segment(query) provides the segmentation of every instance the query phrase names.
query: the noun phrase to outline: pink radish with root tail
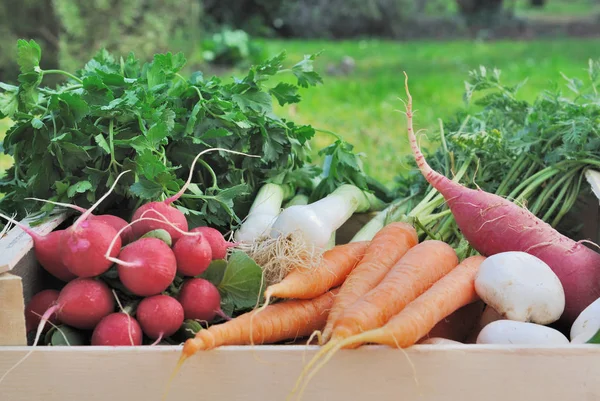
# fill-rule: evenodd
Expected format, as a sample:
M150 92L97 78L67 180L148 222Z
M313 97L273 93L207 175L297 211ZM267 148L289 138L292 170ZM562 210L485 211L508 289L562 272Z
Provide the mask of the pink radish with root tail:
M600 254L562 234L527 210L499 196L484 191L466 188L435 171L429 166L419 148L413 128L412 100L408 87L408 77L405 72L405 86L407 97L406 112L410 145L416 162L421 172L431 186L441 193L452 213L459 228L472 247L484 256L489 256L506 251L523 251L535 256L548 264L560 280L564 288L566 299L565 309L557 324L566 330L585 308L600 297Z
M60 250L60 242L64 230L56 230L44 235L39 234L29 227L5 215L0 213L0 216L18 227L32 238L34 246L33 247L35 258L42 267L44 269L53 276L64 282L68 282L78 277L68 269L66 265L62 262Z
M104 256L109 261L116 264L120 281L131 292L139 296L152 296L166 290L173 281L177 272L177 262L174 251L161 239L150 237L137 239L120 250L117 256L111 256L120 238L122 232L139 224L143 224L149 221L154 222L164 223L183 236L201 236L201 233L192 233L181 230L171 223L167 221L165 216L154 210L163 220L153 218L141 217L121 228L113 237Z
M184 321L184 311L182 305L173 297L161 294L145 298L138 305L136 311L136 317L145 335L156 341L152 345L158 344L163 339L172 335L179 330Z
M97 276L107 271L111 266L113 262L104 257L104 253L108 250L113 238L117 234L117 230L110 225L103 221L89 218L93 210L105 199L111 194L120 178L131 170L126 170L118 175L109 190L91 207L85 212L68 228L63 231L60 240L59 245L62 263L66 266L68 270L79 277L92 277ZM115 256L119 253L121 246L121 238L118 237L116 245L112 249L111 256Z
M34 352L47 321L52 317L64 324L83 330L91 330L106 316L110 314L114 311L116 304L111 291L107 284L95 278L76 278L65 285L60 292L58 297L54 303L45 311L40 320L32 347L28 353L9 369L0 377L0 383L16 368Z
M119 230L127 225L127 221L117 216L108 214L97 215L91 214L88 218L91 220L99 220L104 222L112 226L115 230ZM33 200L47 203L72 209L83 213L87 212L88 209L72 204L57 202L36 198L24 198L27 200ZM133 234L131 229L129 229L124 231L121 235L122 245L125 245L129 243L133 240Z
M133 221L137 220L144 214L152 214L156 211L165 216L171 225L157 221L136 225L132 227L134 238L139 238L148 232L158 229L165 229L171 236L174 245L181 236L181 231L188 231L188 223L184 214L178 209L170 205L179 199L187 189L191 182L193 175L195 165L200 156L211 151L221 151L253 157L260 157L255 155L249 155L241 152L233 151L221 148L210 148L199 153L192 162L189 175L186 182L176 194L162 201L155 201L147 203L139 207L134 213L131 219ZM179 230L174 229L173 225L179 229ZM157 216L148 216L152 218Z

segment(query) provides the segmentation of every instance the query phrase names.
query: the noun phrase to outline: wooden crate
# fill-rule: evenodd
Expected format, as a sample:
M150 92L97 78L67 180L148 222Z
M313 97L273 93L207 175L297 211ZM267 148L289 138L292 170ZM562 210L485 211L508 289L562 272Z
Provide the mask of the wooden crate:
M394 400L421 401L454 400L471 401L542 400L546 401L587 400L600 400L600 347L592 345L538 346L498 346L467 344L447 345L416 345L404 351L381 346L365 346L358 349L339 351L307 387L303 400L312 401L365 400L390 401ZM0 373L0 377L26 356L0 383L0 401L54 401L77 400L102 401L144 401L161 400L167 381L180 355L181 346L142 347L39 347L32 350L26 343L23 308L33 293L54 284L34 258L31 238L16 227L0 240ZM303 366L319 349L315 346L293 345L267 345L263 346L229 346L198 354L186 362L172 384L167 400L197 399L224 400L285 400ZM340 241L346 241L369 216L361 216L359 224L353 219L344 229ZM66 216L60 216L35 230L44 233L57 228Z

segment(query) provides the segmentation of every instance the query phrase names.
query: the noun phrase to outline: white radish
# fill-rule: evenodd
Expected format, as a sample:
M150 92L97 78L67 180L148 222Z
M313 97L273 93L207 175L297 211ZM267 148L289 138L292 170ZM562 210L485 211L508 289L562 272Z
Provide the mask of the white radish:
M599 298L582 311L576 319L571 327L570 334L570 338L573 343L586 343L600 328L600 298Z
M567 337L557 330L546 326L533 323L508 320L497 320L485 326L478 335L476 342L478 344L496 344L519 345L540 345L563 344L569 344Z
M557 276L546 263L534 256L525 252L514 251L498 253L489 257L481 264L475 279L475 290L482 300L497 311L502 316L510 320L536 323L544 325L557 321L563 313L565 306L565 294L561 283Z

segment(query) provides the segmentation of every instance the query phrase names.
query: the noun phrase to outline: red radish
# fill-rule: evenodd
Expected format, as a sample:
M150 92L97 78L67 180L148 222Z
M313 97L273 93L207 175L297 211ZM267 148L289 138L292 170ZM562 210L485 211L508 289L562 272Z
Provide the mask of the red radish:
M185 236L177 241L172 248L176 258L177 264L177 272L184 276L196 276L204 272L208 267L212 260L212 253L211 246L203 235L200 233L196 236Z
M172 282L176 274L177 270L176 258L171 248L161 240L156 238L140 238L123 248L117 258L110 258L110 260L117 264L119 279L126 288L134 294L140 296L149 296L158 294L167 289Z
M38 342L44 328L45 324L53 315L64 324L80 329L87 330L91 330L106 316L112 313L115 307L115 303L110 288L102 281L92 278L76 278L65 285L61 291L53 306L47 309L41 318L31 350L0 377L1 383L7 375L24 361L34 350Z
M101 274L107 271L113 263L103 255L109 250L111 250L110 256L114 257L118 254L122 244L120 236L117 236L116 244L112 244L113 238L117 235L117 231L110 225L103 221L95 219L89 219L92 210L96 208L104 199L110 195L120 178L130 170L123 172L117 177L109 190L90 208L75 221L72 226L64 230L60 239L60 250L62 257L62 261L70 271L80 277L93 277Z
M132 221L136 221L142 217L149 217L156 218L161 215L165 215L168 221L182 230L187 232L188 228L187 219L183 213L174 207L169 205L176 199L170 198L161 202L153 202L147 203L139 207L132 216ZM173 230L171 226L161 221L152 221L132 226L132 229L134 238L139 238L148 232L158 229L164 229L170 234L173 242L175 242L180 238L181 234L177 231Z
M90 214L88 218L90 220L99 220L104 222L108 224L118 231L127 225L127 221L117 216L106 214L98 215ZM49 203L59 206L70 208L78 211L84 214L88 209L75 205L65 203L50 201L42 199L36 198L24 198L30 200L34 200ZM131 228L123 231L121 235L122 245L126 245L133 240L133 234Z
M218 289L212 283L207 280L199 278L186 279L178 295L178 299L184 310L184 319L190 319L211 322L217 315L229 320L230 318L224 314L220 306L221 298Z
M60 280L66 282L73 280L77 276L69 271L62 261L60 255L59 246L61 237L64 230L55 230L46 235L39 234L29 227L1 213L0 216L17 226L32 238L34 245L34 251L35 257L39 264L49 273Z
M94 329L91 340L91 346L130 346L141 345L143 335L142 330L138 321L127 314L123 312L118 312L107 315L103 318Z
M453 181L433 170L427 163L418 146L412 123L412 100L408 88L408 77L406 76L405 86L408 99L406 107L410 145L419 169L428 182L445 198L459 228L472 247L485 256L490 256L501 252L516 251L526 252L537 257L549 265L562 283L566 298L566 306L558 324L568 329L576 318L587 306L600 297L600 254L562 234L527 210L499 196L480 190L469 189Z
M207 240L211 247L212 259L225 259L227 254L228 248L236 246L236 244L225 240L222 234L216 229L211 227L205 226L200 226L189 231L194 232L198 232L202 233L205 239Z
M57 318L63 323L75 328L87 330L93 329L100 321L103 318L114 311L115 303L110 288L102 281L92 278L77 278L66 284L60 292L59 296L53 306L46 310L40 321L41 327L37 327L39 332L49 317L55 313Z
M139 207L134 213L131 220L135 221L142 217L150 217L154 218L161 217L167 222L147 222L133 226L133 232L134 238L138 238L148 232L159 228L168 231L174 244L181 236L181 231L188 231L188 224L184 214L178 209L170 205L179 199L187 189L191 182L193 175L195 165L199 157L208 152L213 151L223 151L236 154L247 155L246 154L221 148L211 148L200 152L194 159L191 165L189 175L186 182L176 194L162 201L156 201L147 203ZM177 227L179 231L175 230L173 226ZM252 157L259 157L257 156L246 155Z
M114 245L118 241L120 233L127 228L123 227L114 237L104 257L108 260L118 265L118 272L120 280L125 287L134 294L141 296L152 296L164 291L172 282L177 272L177 262L173 250L163 240L153 237L146 237L137 239L123 248L119 254L118 258L110 256ZM128 227L145 223L149 221L165 221L142 217L129 223ZM199 236L202 234L181 231L169 222L166 222L177 232L185 236Z
M184 311L182 305L173 297L166 295L156 295L143 299L139 304L136 311L137 319L145 335L152 339L156 340L156 344L164 338L172 335L182 326L184 319Z
M25 309L26 332L28 333L36 328L40 322L41 317L45 312L49 308L56 302L59 296L60 292L53 289L46 289L35 294L28 303ZM48 321L55 325L59 325L61 323L57 317L55 312L49 317ZM50 327L46 325L43 329L42 333L46 332Z

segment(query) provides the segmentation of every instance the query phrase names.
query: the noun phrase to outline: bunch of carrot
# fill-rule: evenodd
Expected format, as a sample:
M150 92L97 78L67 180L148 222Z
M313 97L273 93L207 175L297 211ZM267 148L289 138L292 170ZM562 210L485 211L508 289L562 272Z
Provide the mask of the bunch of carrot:
M369 241L360 241L336 246L323 254L322 263L315 269L298 268L290 272L282 281L266 288L264 306L226 322L201 330L184 344L182 354L173 375L187 358L202 350L209 350L220 346L274 343L290 339L317 335L321 349L304 370L310 369L321 356L327 355L325 362L340 348L356 347L364 343L377 343L397 347L408 347L422 339L444 319L465 306L478 300L474 287L474 278L478 267L484 258L480 256L471 257L459 263L457 253L449 244L435 240L426 240L420 243L415 227L403 222L394 222L385 226ZM279 302L269 303L275 297Z

